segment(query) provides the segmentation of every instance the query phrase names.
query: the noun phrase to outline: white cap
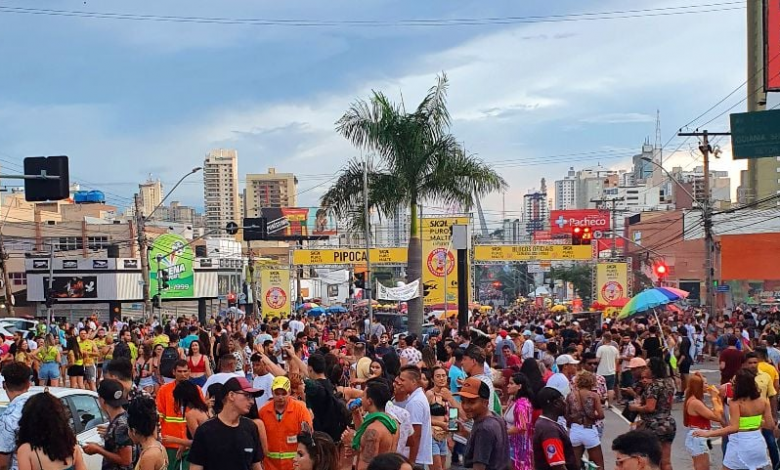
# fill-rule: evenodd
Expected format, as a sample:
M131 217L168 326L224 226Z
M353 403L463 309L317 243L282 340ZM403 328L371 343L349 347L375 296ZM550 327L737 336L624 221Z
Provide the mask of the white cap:
M552 388L558 391L562 395L564 399L569 395L570 391L570 383L568 379L563 373L557 373L550 376L545 386L545 387Z
M579 364L580 361L576 360L573 356L566 354L564 354L559 356L556 360L556 364L559 366L567 365L570 364L575 365Z

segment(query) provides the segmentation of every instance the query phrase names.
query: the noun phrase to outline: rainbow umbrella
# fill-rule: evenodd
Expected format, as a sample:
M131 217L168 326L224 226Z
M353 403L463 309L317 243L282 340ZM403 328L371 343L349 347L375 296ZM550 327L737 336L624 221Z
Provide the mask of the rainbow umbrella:
M618 316L618 319L625 319L642 312L646 312L660 306L688 297L689 293L679 289L668 287L656 287L641 292L632 298L623 308Z

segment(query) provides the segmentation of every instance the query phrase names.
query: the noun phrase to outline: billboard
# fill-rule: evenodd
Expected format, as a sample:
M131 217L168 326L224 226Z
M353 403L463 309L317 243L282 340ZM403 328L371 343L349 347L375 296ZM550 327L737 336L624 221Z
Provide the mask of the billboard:
M269 240L285 240L305 238L324 238L337 235L337 227L334 214L326 208L307 207L301 208L284 207L280 208L274 207L270 208L262 208L259 216L267 219L267 235Z
M764 57L765 85L766 91L780 91L780 3L776 0L764 0L764 28L765 52Z
M260 298L264 318L277 317L285 318L289 316L290 308L290 274L288 270L270 269L262 269L260 280L261 285Z
M428 306L445 303L445 294L447 303L457 303L458 273L456 262L457 249L449 249L451 236L450 229L451 225L470 225L470 217L451 217L449 218L424 218L420 220L421 225L422 249L422 280L425 292L424 305Z
M570 235L574 227L589 227L593 232L600 231L602 232L610 230L610 215L609 211L603 211L595 209L585 209L583 210L556 210L550 211L550 232L553 236L566 234Z
M162 299L194 298L194 280L193 261L195 257L192 247L186 239L179 234L162 234L153 240L149 252L150 280L150 295L156 295L158 291L157 275L159 270L168 269L169 287L160 291Z
M54 276L52 286L52 297L56 299L92 299L97 298L97 276L70 276L60 277ZM44 288L48 287L49 280L48 276L43 278Z
M628 284L628 263L599 263L596 267L596 279L594 300L605 305L621 298L629 297Z
M583 261L592 259L592 249L590 245L481 245L474 247L474 258L476 262L495 261L513 262L534 261L577 260Z
M293 251L293 265L354 265L365 264L365 249L324 249L320 250L304 249ZM407 248L372 248L370 251L370 260L372 264L400 264L402 265L407 263Z

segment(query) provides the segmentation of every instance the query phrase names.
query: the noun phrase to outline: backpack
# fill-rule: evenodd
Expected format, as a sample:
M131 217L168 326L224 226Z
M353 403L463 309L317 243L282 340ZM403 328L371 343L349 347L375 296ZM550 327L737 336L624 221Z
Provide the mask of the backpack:
M174 378L174 369L176 361L180 358L177 348L173 347L166 347L163 352L160 359L160 373L163 377L168 378Z
M131 350L128 344L124 341L120 341L114 346L113 357L114 359L119 358L125 358L131 361Z
M326 420L326 423L321 423L317 420L322 429L314 429L324 432L332 437L335 442L339 442L343 433L352 422L352 414L348 409L342 394L337 392L329 381L325 380L317 380L318 386L323 387L330 399L327 411L324 415L335 420L333 421Z

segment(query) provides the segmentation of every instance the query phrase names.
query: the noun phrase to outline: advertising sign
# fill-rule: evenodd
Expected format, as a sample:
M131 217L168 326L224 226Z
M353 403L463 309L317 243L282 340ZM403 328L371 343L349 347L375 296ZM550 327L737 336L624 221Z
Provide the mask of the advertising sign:
M365 264L365 249L333 249L313 250L305 249L293 251L293 265L352 265ZM376 264L407 264L407 248L372 248L370 251L371 263Z
M53 279L52 292L52 297L58 299L92 299L97 298L97 276L73 276L59 277L55 276ZM49 278L44 276L43 281L45 287L48 287Z
M427 306L444 303L446 294L446 302L454 304L457 302L458 272L456 264L456 258L457 250L448 250L450 243L452 225L469 225L471 220L467 217L453 217L449 218L424 218L420 220L421 225L422 249L422 280L425 292L424 303Z
M407 301L419 296L419 279L405 285L398 287L386 287L377 281L377 293L376 298L380 300L403 301Z
M766 91L780 91L780 3L776 0L765 0L765 14L764 18L765 22L764 34L765 42L764 66L765 74Z
M612 301L629 296L628 287L628 263L599 263L596 268L596 280L594 301L595 300L603 304L608 304Z
M610 230L610 215L608 211L602 211L595 209L586 209L582 210L556 210L550 211L550 231L553 236L572 233L572 229L576 227L588 227L593 231L606 231Z
M267 232L268 240L291 240L303 238L325 238L337 235L337 227L334 215L328 209L312 207L308 208L262 208L260 215L267 219Z
M155 296L158 292L157 274L158 270L167 269L169 280L169 287L160 291L162 299L189 298L194 297L194 280L193 261L195 257L193 250L185 238L177 234L163 234L153 240L149 253L150 279L150 294Z
M274 317L279 317L284 318L289 316L290 308L290 275L288 270L270 269L262 269L260 281L261 282L260 299L262 307L262 313L265 318Z
M588 260L592 259L592 248L588 245L483 245L474 247L474 257L476 262L495 261L518 262L527 261Z
M768 110L757 112L735 113L730 115L730 125L732 136L732 153L734 159L773 157L780 154L780 110ZM780 63L780 57L776 62Z

